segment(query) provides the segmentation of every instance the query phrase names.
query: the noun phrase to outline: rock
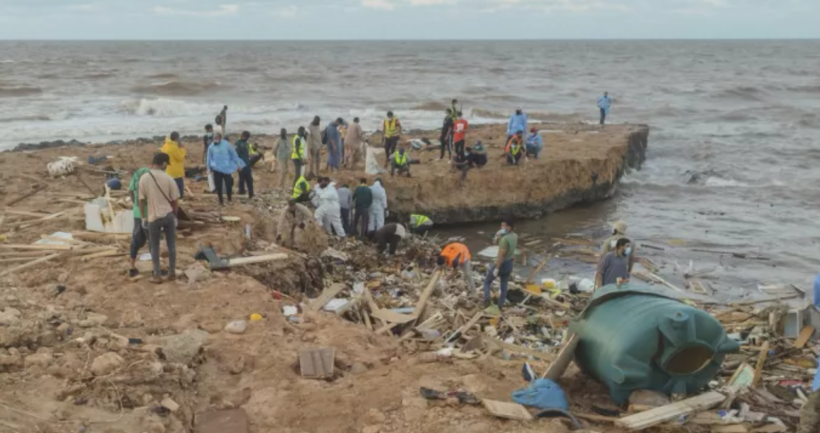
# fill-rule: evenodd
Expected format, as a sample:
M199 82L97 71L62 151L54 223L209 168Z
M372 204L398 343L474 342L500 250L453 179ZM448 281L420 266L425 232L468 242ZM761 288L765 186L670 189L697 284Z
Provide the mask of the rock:
M90 367L90 371L96 376L103 376L111 373L124 364L124 359L117 354L112 352L108 352L95 358Z
M47 368L53 363L54 359L52 354L48 352L43 351L32 355L27 356L25 359L25 367L29 368L33 366L38 366L43 368Z
M80 321L77 325L83 328L89 328L94 327L101 326L108 320L108 316L96 313L90 312L86 314L86 319Z
M191 265L185 269L184 273L188 280L192 284L207 279L211 272L203 266L200 262L196 262Z
M9 307L6 307L4 311L0 313L0 325L11 326L19 324L21 314L19 310Z
M362 433L380 433L383 426L379 425L369 425L371 426L367 426L362 429Z
M176 412L179 410L180 406L175 401L170 398L166 398L161 401L161 406L166 408L171 412Z
M24 364L24 360L21 354L15 348L11 348L7 352L1 349L0 350L0 372L5 368L2 367L22 367Z
M367 425L377 425L382 424L386 421L386 416L382 412L375 408L371 408L364 416L364 423Z
M235 321L229 323L225 326L224 331L234 334L240 334L244 333L247 327L247 323L243 320Z
M168 362L186 365L191 364L198 355L203 351L202 347L208 338L208 333L201 330L189 330L180 334L174 335L166 338L162 350Z
M368 369L366 365L362 363L358 362L357 362L352 365L350 369L350 373L354 375L362 374L368 371Z

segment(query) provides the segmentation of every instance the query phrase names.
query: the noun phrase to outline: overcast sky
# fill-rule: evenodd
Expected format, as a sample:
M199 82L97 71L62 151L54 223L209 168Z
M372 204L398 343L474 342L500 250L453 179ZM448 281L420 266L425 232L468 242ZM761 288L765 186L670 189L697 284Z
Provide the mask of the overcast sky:
M820 0L253 0L0 0L0 39L308 39L604 39L753 38L820 38Z

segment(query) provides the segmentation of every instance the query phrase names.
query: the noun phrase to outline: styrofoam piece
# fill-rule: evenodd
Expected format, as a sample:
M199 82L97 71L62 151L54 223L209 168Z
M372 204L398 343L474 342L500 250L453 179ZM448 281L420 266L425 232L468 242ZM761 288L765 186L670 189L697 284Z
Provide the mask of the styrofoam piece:
M94 232L132 234L134 227L134 218L132 210L122 210L115 212L113 220L105 197L100 197L86 203L84 208L85 212L86 229Z

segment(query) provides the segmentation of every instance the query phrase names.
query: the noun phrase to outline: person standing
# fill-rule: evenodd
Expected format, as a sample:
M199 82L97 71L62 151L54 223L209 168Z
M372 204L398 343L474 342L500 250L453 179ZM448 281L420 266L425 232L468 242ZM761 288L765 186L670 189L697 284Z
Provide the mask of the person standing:
M507 159L508 165L519 165L520 160L524 157L525 152L523 148L523 131L518 131L518 133L510 138L505 148L505 152Z
M338 129L341 119L337 119L327 125L325 132L327 138L327 142L326 144L328 153L327 162L327 169L337 173L339 169L339 163L341 158L340 149L341 148L340 135Z
M289 161L291 153L291 146L287 138L287 129L282 128L274 149L274 155L275 155L280 173L279 178L279 185L284 191L287 185L287 176L289 173Z
M392 223L383 226L375 232L374 237L377 244L377 252L379 255L383 254L389 245L388 255L395 255L398 247L402 239L406 239L408 236L408 232L402 224Z
M223 139L221 133L215 133L214 138L214 143L209 147L208 162L208 166L213 174L216 191L220 205L224 205L223 198L223 185L227 195L228 202L232 202L233 173L244 168L245 164L238 156L235 150L229 142Z
M451 108L450 106L451 115L454 119L455 121L455 113L457 113L462 110L458 107L458 100L454 98L451 102Z
M604 255L598 266L596 274L596 288L600 288L608 285L628 283L630 276L630 257L632 253L631 242L628 238L622 238L617 240L614 250L609 252Z
M220 127L222 136L226 138L226 134L227 114L228 107L229 106L225 105L220 113L216 116L215 121L216 125Z
M516 113L509 119L507 130L507 141L517 133L520 131L523 133L527 128L528 121L528 117L523 111L520 107L516 109Z
M320 126L321 120L319 116L315 116L313 120L308 127L308 134L307 138L308 142L308 158L309 162L308 177L312 178L318 176L320 172L321 151L323 143L322 142L322 132Z
M446 114L441 131L440 139L441 145L441 149L440 160L443 160L445 151L448 153L448 157L452 158L452 151L453 129L454 123L453 112L451 108L447 108Z
M239 140L237 140L235 144L237 156L245 163L245 167L239 171L239 187L238 192L240 195L245 193L247 188L248 198L251 199L254 197L254 189L251 160L251 152L252 150L248 141L251 135L249 131L243 131Z
M604 92L603 96L598 99L598 105L600 112L600 125L604 125L607 117L609 113L611 105L611 100L609 96L608 97L608 92Z
M302 176L304 172L302 172L306 155L306 142L305 138L306 132L304 127L300 126L297 133L293 138L291 148L291 157L295 170L295 175L294 182Z
M337 188L337 193L339 200L342 224L346 234L351 234L350 219L352 198L352 194L348 184L344 184L341 188Z
M354 190L352 198L353 202L354 214L352 230L354 236L366 237L368 233L370 208L373 202L373 195L372 191L367 185L367 179L361 177L359 186Z
M345 145L347 148L346 159L348 159L349 163L346 162L346 167L356 171L359 162L362 158L363 154L364 134L358 117L353 118L353 124L349 126L345 135Z
M465 143L466 135L468 128L468 123L463 117L463 113L459 111L457 114L457 118L454 123L453 131L454 150L456 154L463 154L465 150Z
M390 157L395 151L399 142L402 129L401 123L397 117L395 117L393 111L387 111L387 117L383 123L383 142L386 156L385 167L386 168L390 162Z
M487 308L490 304L490 296L491 286L495 278L500 278L500 294L497 306L501 309L506 301L509 278L513 271L515 252L517 247L518 237L514 230L514 223L511 219L501 223L501 229L496 235L499 249L498 254L494 262L490 267L487 272L484 283L484 304Z
M184 162L186 155L186 150L180 142L180 137L177 131L170 133L160 151L168 155L170 162L167 168L167 174L173 178L178 188L180 198L184 197L184 177L185 175Z
M387 201L386 192L382 185L381 180L376 179L370 188L372 192L372 203L370 207L369 224L368 228L370 233L377 231L384 225L387 211Z
M153 276L150 281L155 284L162 284L162 274L160 266L160 235L164 231L169 261L168 275L170 280L175 280L176 251L175 240L176 233L179 192L174 179L164 171L170 163L169 156L163 152L155 155L151 169L140 178L138 183L140 212L144 217L142 221L142 228L148 230L153 267Z
M604 241L601 248L600 259L602 261L605 255L610 252L615 250L616 248L617 241L626 237L626 232L628 228L627 223L623 221L619 221L612 225L613 231L611 236ZM629 265L629 272L631 273L634 266L636 256L634 244L633 244L630 256Z
M214 132L212 124L207 124L205 127L205 134L203 137L203 161L207 166L207 158L208 148L213 141Z
M348 154L345 141L346 135L348 128L348 123L341 118L337 119L338 124L337 128L339 136L339 145L340 163L342 168L347 168L347 164Z
M133 204L134 225L130 247L130 260L129 277L133 278L140 274L136 267L136 259L140 249L146 245L148 238L148 233L143 228L142 222L143 218L140 207L139 188L139 182L142 176L150 170L146 166L136 170L132 177L129 185L129 189L133 194Z
M533 127L530 132L526 139L526 154L528 157L532 155L537 160L543 148L543 140L537 128Z
M471 294L476 293L475 286L475 282L473 278L471 264L471 257L469 249L463 243L450 243L443 248L437 259L437 266L451 268L450 274L443 277L445 281L455 278L459 270L462 270L470 292Z
M314 195L314 204L316 208L315 214L315 218L318 223L323 226L328 233L333 235L335 230L336 236L345 237L346 234L342 225L339 198L335 184L326 177L319 178L319 183Z

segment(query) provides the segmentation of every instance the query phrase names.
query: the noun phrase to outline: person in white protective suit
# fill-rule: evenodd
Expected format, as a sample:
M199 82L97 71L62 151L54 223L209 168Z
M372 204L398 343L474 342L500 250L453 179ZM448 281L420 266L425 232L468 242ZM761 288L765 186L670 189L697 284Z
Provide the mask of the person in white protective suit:
M387 210L387 202L386 191L382 186L381 182L378 178L371 187L373 199L370 209L369 225L368 232L373 233L383 227Z
M327 232L332 235L334 231L339 237L346 237L341 218L340 205L335 183L331 183L329 178L324 177L319 179L319 186L315 190L313 198L313 203L317 208L314 216L317 222L322 225Z

